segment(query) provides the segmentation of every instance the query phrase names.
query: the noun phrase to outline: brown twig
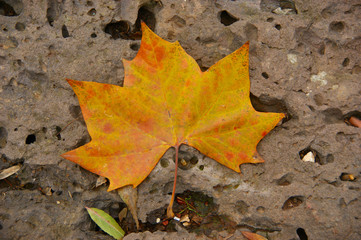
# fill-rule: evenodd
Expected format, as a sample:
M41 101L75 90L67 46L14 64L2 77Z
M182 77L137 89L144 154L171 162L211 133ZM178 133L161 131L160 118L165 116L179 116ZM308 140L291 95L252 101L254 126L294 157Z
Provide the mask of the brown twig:
M63 132L66 128L77 120L79 120L81 117L80 116L76 118L71 121L62 129L56 134L57 138L59 136L61 132Z

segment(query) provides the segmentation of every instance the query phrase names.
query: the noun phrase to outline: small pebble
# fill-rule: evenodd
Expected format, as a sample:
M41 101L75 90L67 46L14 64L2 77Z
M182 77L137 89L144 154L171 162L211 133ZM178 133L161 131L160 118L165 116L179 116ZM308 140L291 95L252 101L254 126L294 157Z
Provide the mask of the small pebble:
M59 206L60 202L60 201L56 201L56 202Z
M302 161L309 162L315 162L315 157L312 151L308 152L302 159Z
M186 227L192 224L189 222L183 222L182 225Z
M156 219L156 223L158 223L162 220L159 218L158 218Z
M179 221L182 223L189 222L190 222L190 219L188 215L185 215L181 217Z
M352 116L352 118L351 116L349 120L348 120L351 125L355 127L361 128L361 120L357 118Z
M354 181L355 179L355 178L353 174L343 173L342 173L340 177L341 180L344 181Z
M177 221L181 221L179 220L181 219L175 216L173 219Z

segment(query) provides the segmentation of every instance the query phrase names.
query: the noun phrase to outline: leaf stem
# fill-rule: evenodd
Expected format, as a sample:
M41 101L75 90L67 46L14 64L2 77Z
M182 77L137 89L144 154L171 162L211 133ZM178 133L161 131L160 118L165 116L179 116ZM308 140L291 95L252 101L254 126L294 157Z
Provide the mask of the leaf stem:
M167 218L173 218L175 216L172 207L173 209L173 205L175 196L176 184L177 178L178 160L179 144L176 144L175 147L175 167L174 178L174 182L173 187L171 200L167 209Z

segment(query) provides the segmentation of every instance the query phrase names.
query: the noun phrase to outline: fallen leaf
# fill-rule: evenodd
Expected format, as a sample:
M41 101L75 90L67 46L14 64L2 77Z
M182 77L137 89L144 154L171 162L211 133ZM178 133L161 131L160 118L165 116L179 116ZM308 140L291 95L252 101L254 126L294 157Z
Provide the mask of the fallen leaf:
M243 231L240 232L249 240L267 240L266 238L255 233L254 233Z
M108 214L101 210L96 208L91 208L85 207L88 212L91 218L102 230L116 239L122 239L125 234L125 233L121 228L117 222Z
M16 165L11 167L10 167L6 169L1 170L0 173L0 180L4 179L14 174L20 170L21 169L21 165Z
M99 176L96 181L96 185L95 186L96 188L102 185L107 182L107 179L105 177L101 176Z
M166 150L170 147L188 144L236 172L240 172L239 165L243 163L258 163L263 161L256 152L257 143L285 116L281 113L267 113L255 111L250 102L250 88L248 62L248 43L221 60L203 73L194 59L185 52L178 42L170 43L157 36L143 23L142 28L143 32L141 46L137 55L132 61L124 60L125 78L123 87L107 84L68 80L78 98L87 127L92 140L88 144L66 153L62 156L97 174L108 178L110 182L109 191L128 185L138 186L150 173Z
M121 188L117 189L117 191L119 195L126 204L130 211L136 224L137 229L139 229L139 224L137 212L137 208L138 192L136 188L132 188L134 187L128 185Z
M118 215L119 221L120 222L124 219L126 218L128 211L128 210L126 207L124 208L120 211Z

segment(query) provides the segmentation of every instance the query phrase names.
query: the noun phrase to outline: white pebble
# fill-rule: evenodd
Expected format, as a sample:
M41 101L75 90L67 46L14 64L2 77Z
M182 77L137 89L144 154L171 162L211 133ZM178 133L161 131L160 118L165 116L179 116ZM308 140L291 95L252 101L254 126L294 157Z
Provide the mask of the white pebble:
M302 159L302 161L309 162L315 162L315 158L313 152L311 151L307 153Z

